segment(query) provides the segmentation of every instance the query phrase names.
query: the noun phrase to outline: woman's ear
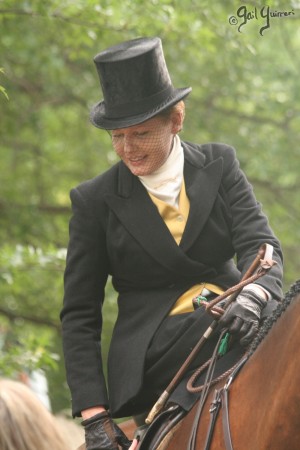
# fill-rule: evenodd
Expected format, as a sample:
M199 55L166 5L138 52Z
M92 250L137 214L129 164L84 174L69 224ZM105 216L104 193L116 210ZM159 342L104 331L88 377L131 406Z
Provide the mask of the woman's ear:
M171 114L172 129L172 133L175 134L179 133L182 129L183 125L184 115L182 111L177 111L179 110L175 111Z

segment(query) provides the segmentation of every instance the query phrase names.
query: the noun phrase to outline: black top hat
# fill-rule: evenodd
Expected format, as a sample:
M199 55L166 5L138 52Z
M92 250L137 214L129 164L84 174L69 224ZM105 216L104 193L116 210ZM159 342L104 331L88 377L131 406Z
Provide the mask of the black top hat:
M91 111L91 121L97 128L112 129L129 127L145 121L180 101L190 93L191 88L175 89L172 84L165 61L161 41L158 37L153 38L139 38L113 46L95 56L94 60L101 84L104 100L96 104Z

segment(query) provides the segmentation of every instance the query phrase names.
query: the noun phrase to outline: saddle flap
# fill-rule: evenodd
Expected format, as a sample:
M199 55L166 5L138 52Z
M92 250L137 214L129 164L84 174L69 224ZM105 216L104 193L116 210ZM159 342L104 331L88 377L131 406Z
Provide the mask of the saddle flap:
M139 450L163 450L167 444L168 436L172 437L173 433L171 432L178 428L179 423L186 413L179 405L172 405L167 409L161 412L150 425L146 427L144 426L138 428L134 436L140 439Z

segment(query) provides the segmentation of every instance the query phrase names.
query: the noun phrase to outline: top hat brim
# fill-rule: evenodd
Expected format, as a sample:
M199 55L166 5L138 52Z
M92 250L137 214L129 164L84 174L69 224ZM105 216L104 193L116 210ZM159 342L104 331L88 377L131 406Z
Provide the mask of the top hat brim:
M140 124L144 122L162 112L166 109L174 105L185 98L190 93L192 89L190 87L184 88L174 89L172 94L167 98L160 104L148 111L137 115L126 117L115 118L111 118L107 117L105 107L105 102L101 101L94 105L91 111L90 116L91 123L98 128L110 130L125 128Z

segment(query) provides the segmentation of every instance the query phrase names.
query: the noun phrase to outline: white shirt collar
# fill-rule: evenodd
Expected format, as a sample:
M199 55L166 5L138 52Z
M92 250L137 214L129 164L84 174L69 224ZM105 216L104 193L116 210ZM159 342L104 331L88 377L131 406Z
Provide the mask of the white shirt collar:
M147 190L149 192L163 201L173 206L178 206L179 193L180 193L183 177L184 157L180 139L178 135L175 135L172 149L165 163L153 173L149 175L138 177Z

